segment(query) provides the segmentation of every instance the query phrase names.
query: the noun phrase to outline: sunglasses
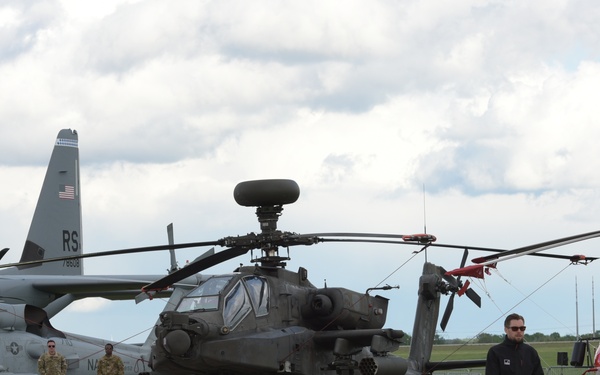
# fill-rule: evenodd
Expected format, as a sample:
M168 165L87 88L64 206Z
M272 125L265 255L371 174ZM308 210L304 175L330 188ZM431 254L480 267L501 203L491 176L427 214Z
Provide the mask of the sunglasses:
M507 327L509 328L514 332L516 332L520 330L520 331L524 331L526 330L526 326L522 326L518 327L517 326L513 326L511 327Z
M53 348L56 346L54 345L48 345L49 348Z

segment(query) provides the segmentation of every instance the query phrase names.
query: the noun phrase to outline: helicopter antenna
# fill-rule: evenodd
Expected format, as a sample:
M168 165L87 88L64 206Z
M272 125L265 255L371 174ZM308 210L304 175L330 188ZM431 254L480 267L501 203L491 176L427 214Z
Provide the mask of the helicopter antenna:
M426 220L426 199L425 190L425 186L424 182L422 187L423 197L423 215L424 227L424 231L425 235L427 233Z
M427 234L426 219L426 201L425 186L424 182L422 186L423 200L423 216L424 230L424 234ZM424 252L425 254L425 262L427 262L427 248L426 247Z
M592 322L593 328L592 332L593 332L595 336L596 331L595 324L595 309L594 290L594 280L592 275Z

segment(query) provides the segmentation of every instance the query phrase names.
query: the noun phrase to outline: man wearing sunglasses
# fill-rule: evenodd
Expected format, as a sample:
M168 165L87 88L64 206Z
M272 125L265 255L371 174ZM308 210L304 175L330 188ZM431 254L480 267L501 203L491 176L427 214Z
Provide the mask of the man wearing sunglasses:
M505 337L503 342L490 348L487 355L485 375L542 375L544 374L538 353L534 348L524 342L524 336L526 328L523 317L518 314L514 313L507 316L504 323Z
M56 345L55 341L51 339L47 341L47 346L48 350L46 353L42 354L38 361L38 371L40 375L66 375L67 369L67 362L64 356L63 356L56 351Z

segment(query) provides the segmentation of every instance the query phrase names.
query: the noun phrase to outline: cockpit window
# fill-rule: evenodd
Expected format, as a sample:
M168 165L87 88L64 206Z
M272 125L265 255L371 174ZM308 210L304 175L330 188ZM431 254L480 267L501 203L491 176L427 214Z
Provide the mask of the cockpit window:
M218 310L219 297L232 278L230 275L225 277L212 277L190 292L182 300L177 307L175 311L182 312Z
M241 282L238 282L227 296L226 295L223 314L224 324L232 330L235 328L252 309L250 301Z
M249 293L251 301L257 316L263 316L268 314L269 304L269 291L268 284L265 278L257 276L245 276L243 280Z

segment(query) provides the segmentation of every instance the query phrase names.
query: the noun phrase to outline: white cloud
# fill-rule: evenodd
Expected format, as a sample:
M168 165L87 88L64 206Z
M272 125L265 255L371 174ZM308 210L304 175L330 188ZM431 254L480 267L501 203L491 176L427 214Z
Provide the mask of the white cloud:
M427 197L427 226L444 242L509 248L594 229L598 218L597 110L599 7L591 1L530 3L476 0L442 4L438 2L299 2L181 1L176 4L150 1L112 1L84 7L77 1L12 2L0 8L0 76L0 170L4 200L0 204L0 237L16 259L23 242L53 140L59 128L76 128L80 134L85 250L90 251L165 243L164 225L174 221L178 241L215 239L259 229L252 209L238 207L231 198L235 183L251 178L296 178L302 190L299 202L286 208L280 227L294 231L346 231L417 232L423 229L423 187ZM319 249L294 250L293 265L308 265L317 285L325 278L359 289L371 285L406 259L398 251L367 246L347 251L377 270L358 269L349 254L342 272L332 272ZM165 254L85 262L89 273L161 273L169 266ZM406 307L413 303L418 267L400 272L395 281L407 289L391 299ZM398 307L389 323L406 330L413 313ZM155 318L125 304L109 302L139 320L152 325ZM519 282L532 266L507 265L501 269ZM460 254L433 252L429 255L446 266L458 263ZM193 259L198 251L182 252L178 260ZM345 248L331 246L338 262ZM363 280L349 280L344 276L360 272ZM237 259L219 270L229 270L243 259ZM465 317L480 317L471 310L464 310ZM491 280L490 291L502 288Z
M101 298L87 298L73 302L70 306L65 309L65 312L84 313L92 312L96 311L101 310L108 305L111 301Z

